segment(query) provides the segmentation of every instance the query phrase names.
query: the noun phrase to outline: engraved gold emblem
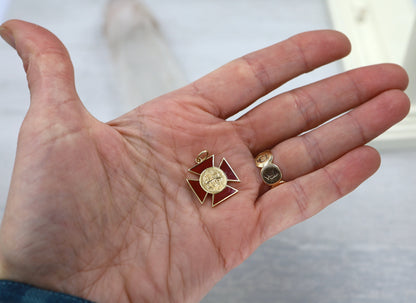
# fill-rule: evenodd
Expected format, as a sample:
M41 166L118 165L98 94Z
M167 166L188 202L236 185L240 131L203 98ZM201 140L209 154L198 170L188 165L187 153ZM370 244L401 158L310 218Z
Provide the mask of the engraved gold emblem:
M206 169L201 173L199 180L201 187L207 192L211 194L215 194L219 193L224 190L227 184L227 177L224 172L220 169L216 167L210 167Z
M273 156L270 151L265 151L257 155L257 156L255 160L256 164L257 167L262 168L273 161Z
M228 163L225 158L223 158L218 168L214 166L214 155L210 156L207 151L202 151L195 160L196 165L188 170L190 172L199 176L199 180L187 179L187 181L191 189L198 199L201 204L203 204L208 195L212 195L212 207L216 206L237 193L238 190L228 185L228 182L240 182L240 181L236 174Z

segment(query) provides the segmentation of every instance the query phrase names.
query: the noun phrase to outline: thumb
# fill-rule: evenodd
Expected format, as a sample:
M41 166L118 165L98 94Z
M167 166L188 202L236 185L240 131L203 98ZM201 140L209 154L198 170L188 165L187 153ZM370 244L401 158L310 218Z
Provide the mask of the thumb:
M75 90L73 66L68 52L59 39L50 32L39 26L27 22L16 20L10 20L1 25L0 30L0 34L10 45L16 49L23 62L26 73L31 96L31 107L37 107L54 106L71 101L76 101L75 103L81 104Z

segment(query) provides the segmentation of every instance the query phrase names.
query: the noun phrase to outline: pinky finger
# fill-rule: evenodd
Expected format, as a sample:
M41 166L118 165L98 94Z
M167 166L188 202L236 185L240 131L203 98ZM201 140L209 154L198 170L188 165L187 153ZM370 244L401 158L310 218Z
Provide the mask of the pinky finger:
M378 168L380 164L380 156L376 150L367 146L363 146L351 151L323 168L284 184L269 191L260 197L256 205L259 217L258 222L259 233L261 234L261 238L265 240L271 237L295 224L299 223L316 214L333 202L344 196L352 191L373 174Z

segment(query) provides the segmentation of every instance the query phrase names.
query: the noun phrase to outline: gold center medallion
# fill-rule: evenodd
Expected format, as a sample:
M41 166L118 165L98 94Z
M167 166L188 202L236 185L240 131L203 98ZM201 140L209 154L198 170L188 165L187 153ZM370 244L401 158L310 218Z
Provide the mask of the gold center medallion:
M211 194L216 194L221 192L226 188L227 184L227 177L224 172L220 169L216 167L210 167L206 169L201 173L199 180L201 187L207 192Z

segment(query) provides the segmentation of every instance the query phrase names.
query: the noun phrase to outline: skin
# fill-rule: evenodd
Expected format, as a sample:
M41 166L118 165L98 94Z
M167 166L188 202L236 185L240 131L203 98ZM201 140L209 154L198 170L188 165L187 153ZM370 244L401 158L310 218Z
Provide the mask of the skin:
M261 244L281 231L312 216L336 200L350 192L376 171L380 163L379 153L365 144L405 117L409 109L409 100L403 92L409 82L405 71L398 66L386 64L353 70L274 97L234 122L224 120L290 79L349 54L350 45L345 35L332 31L308 32L237 59L187 86L151 101L108 123L99 122L85 109L75 90L73 68L66 49L54 35L39 26L15 20L4 23L0 33L17 51L24 63L31 94L31 104L20 131L15 164L6 208L0 232L0 278L29 283L44 288L67 293L100 302L197 302L229 271L240 264ZM215 208L206 203L202 207L185 182L197 154L205 149L216 155L217 162L224 156L242 180L234 185L240 192ZM270 148L287 182L273 189L264 186L252 157ZM325 125L321 124L343 113L343 115Z

